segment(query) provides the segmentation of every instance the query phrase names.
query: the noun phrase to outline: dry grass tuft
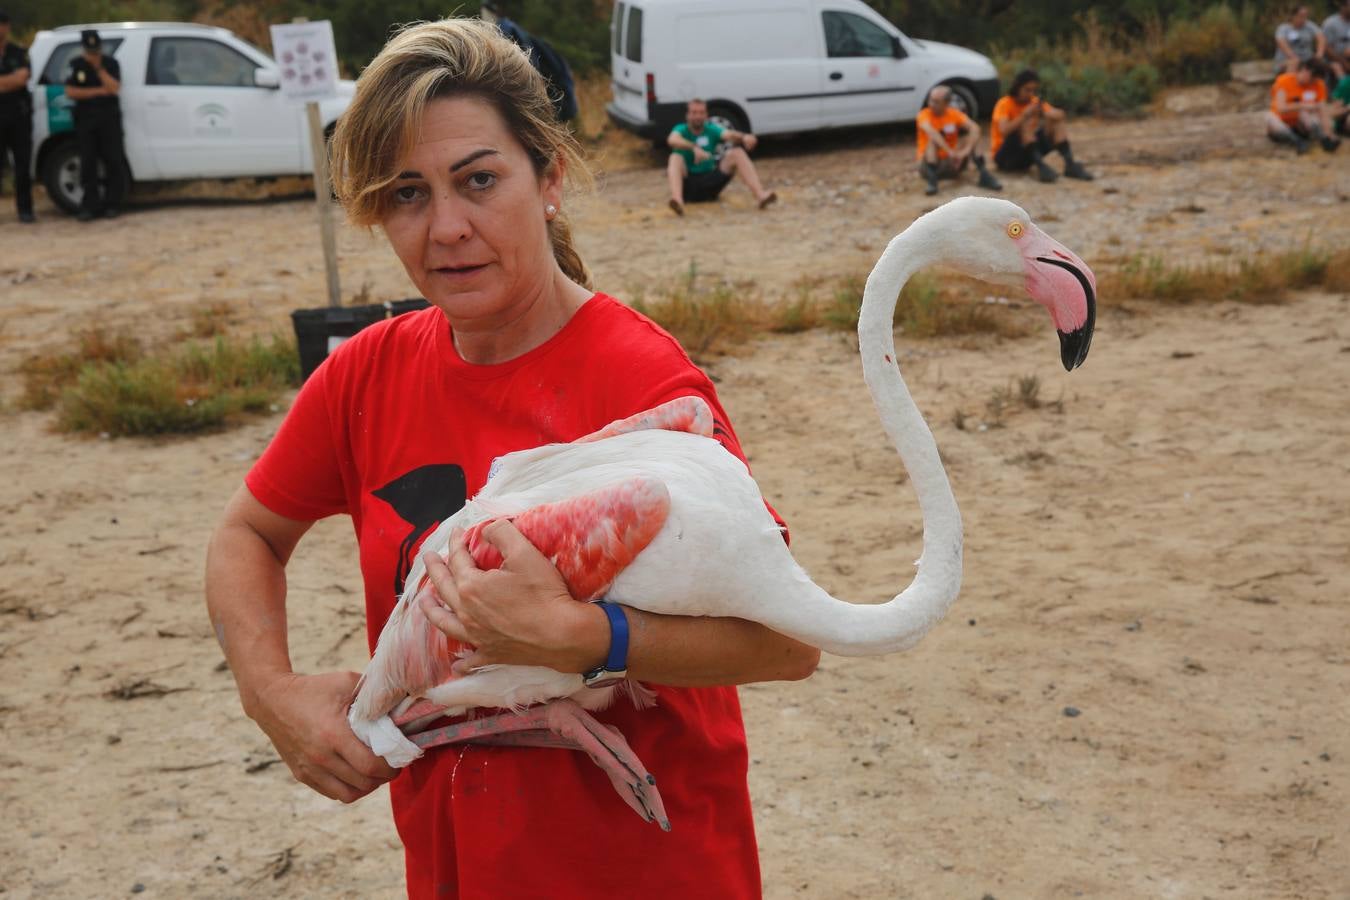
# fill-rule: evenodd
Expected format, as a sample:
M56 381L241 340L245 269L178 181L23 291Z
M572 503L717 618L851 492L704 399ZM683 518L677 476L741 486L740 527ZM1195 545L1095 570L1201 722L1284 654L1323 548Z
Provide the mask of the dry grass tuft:
M920 272L904 286L897 301L894 324L906 337L921 338L990 334L1006 337L1020 336L1025 332L1020 324L995 305L983 301L984 286L974 280L952 275L938 276ZM865 280L858 276L849 276L838 282L829 300L823 305L821 319L827 326L841 330L856 330Z
M73 350L28 358L20 368L25 383L18 405L27 410L56 409L58 429L75 432L102 433L115 436L191 432L221 425L231 414L268 409L282 389L299 382L298 358L293 341L275 335L269 341L229 339L220 333L217 314L204 317L215 337L213 341L182 344L152 353L130 335L95 329L79 333ZM207 330L206 324L193 324L198 333Z
M256 339L245 342L218 337L210 344L184 344L155 355L144 355L132 360L84 363L73 383L60 392L57 407L60 430L121 436L195 432L222 425L229 417L242 412L260 412L268 409L283 389L299 382L298 356L293 341L274 335L267 343Z
M793 334L819 327L856 332L865 279L853 274L833 281L817 278L800 279L778 302L766 302L751 285L709 281L692 266L672 289L653 298L639 295L632 305L674 335L695 360L719 353L757 333ZM906 285L897 301L895 325L906 337L919 338L989 334L1012 338L1026 333L1022 323L1001 306L984 302L978 283L958 277L920 274Z
M764 305L750 287L699 277L696 264L691 264L686 273L671 289L651 299L640 295L631 303L635 309L650 318L675 337L691 357L698 361L725 350L728 345L742 343L755 332L763 329L766 323Z
M1334 290L1350 281L1345 269L1350 262L1350 251L1329 252L1318 248L1307 247L1297 250L1228 262L1173 265L1158 257L1132 259L1107 278L1108 287L1102 292L1129 299L1149 299L1179 304L1203 301L1232 300L1256 304L1282 303L1290 290L1324 286Z
M54 406L62 390L74 383L83 368L88 365L127 363L139 359L143 352L140 341L125 332L111 332L97 328L77 332L75 349L71 352L42 354L29 357L19 367L24 386L17 405L23 410L46 410Z

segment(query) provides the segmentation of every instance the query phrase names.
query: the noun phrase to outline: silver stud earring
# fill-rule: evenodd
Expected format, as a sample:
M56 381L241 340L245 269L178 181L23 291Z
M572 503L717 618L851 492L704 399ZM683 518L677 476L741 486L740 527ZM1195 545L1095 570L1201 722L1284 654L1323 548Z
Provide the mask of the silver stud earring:
M556 215L558 210L552 203L546 205L545 209L546 215L549 219Z

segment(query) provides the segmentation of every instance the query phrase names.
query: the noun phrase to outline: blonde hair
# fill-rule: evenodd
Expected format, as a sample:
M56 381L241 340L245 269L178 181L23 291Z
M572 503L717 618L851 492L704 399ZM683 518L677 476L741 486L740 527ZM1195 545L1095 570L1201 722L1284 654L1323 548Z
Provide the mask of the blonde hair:
M352 223L369 227L382 221L390 205L387 187L397 179L405 152L416 140L427 101L448 96L476 96L492 104L527 153L540 177L562 164L568 181L589 187L592 182L581 148L569 130L558 122L544 81L524 52L492 25L479 20L458 18L410 25L392 38L358 78L354 100L339 119L330 148L335 191ZM590 289L590 273L574 248L567 220L561 212L547 223L554 257L567 278Z

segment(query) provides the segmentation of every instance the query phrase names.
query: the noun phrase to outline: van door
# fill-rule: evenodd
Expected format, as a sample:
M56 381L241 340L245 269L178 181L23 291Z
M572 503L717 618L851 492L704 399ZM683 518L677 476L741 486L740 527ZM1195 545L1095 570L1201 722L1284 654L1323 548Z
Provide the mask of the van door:
M646 82L646 69L642 66L643 58L642 38L644 11L640 6L621 0L615 4L611 21L611 54L612 90L614 105L628 120L635 122L647 122L649 115Z
M822 33L826 53L824 89L826 93L824 124L829 126L868 124L914 119L924 100L919 94L919 64L909 57L899 39L870 19L856 13L827 7L821 9L818 27Z
M147 61L143 104L146 111L146 132L162 179L292 174L302 172L301 109L284 101L279 90L255 86L254 73L262 65L239 50L213 38L165 36L152 39Z
M715 105L719 100L734 102L749 119L749 128L760 135L818 128L820 124L822 61L809 7L779 3L773 10L718 10L676 14L676 46L679 100L702 98Z

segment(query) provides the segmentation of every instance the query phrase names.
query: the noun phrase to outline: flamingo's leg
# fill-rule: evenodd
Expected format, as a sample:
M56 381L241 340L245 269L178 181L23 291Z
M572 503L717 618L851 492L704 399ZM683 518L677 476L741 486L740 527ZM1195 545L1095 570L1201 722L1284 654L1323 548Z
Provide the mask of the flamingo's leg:
M714 425L711 410L703 398L689 396L676 399L624 419L618 420L593 433L578 439L573 443L587 443L637 431L655 429L684 432L712 438Z
M422 749L454 743L470 743L557 747L579 750L586 753L607 775L622 799L646 821L658 823L663 830L669 831L671 827L655 783L656 779L646 769L621 734L616 730L599 722L572 700L562 699L521 711L461 722L409 736Z
M419 700L405 705L403 709L397 708L390 714L394 724L406 733L421 731L422 727L440 717L444 714L446 708L426 700Z

